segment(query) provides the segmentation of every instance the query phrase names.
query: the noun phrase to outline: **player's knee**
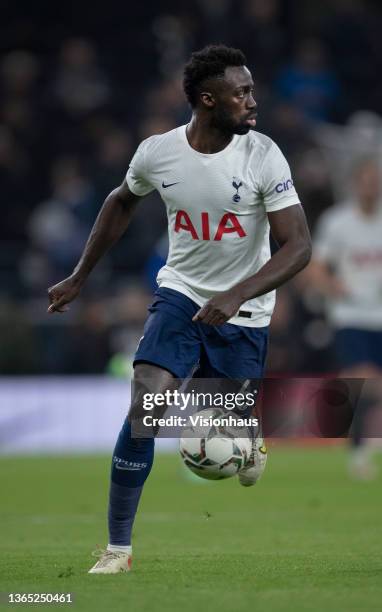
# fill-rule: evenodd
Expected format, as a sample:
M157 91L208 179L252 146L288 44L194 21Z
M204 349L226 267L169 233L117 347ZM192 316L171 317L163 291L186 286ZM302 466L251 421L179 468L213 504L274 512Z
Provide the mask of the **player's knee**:
M128 451L130 450L136 452L145 452L153 447L155 443L154 439L154 435L147 435L151 433L146 430L148 428L142 429L141 422L140 420L131 420L130 417L127 417L120 432L118 440L118 444L123 447Z
M136 365L132 390L132 400L128 416L128 420L135 438L154 438L158 433L159 427L146 422L145 418L149 414L157 418L162 417L166 411L167 405L156 405L155 400L156 394L162 394L177 387L179 383L170 372L152 364L141 363Z
M137 397L135 397L131 403L127 419L131 425L135 422L143 419L145 412L142 399Z

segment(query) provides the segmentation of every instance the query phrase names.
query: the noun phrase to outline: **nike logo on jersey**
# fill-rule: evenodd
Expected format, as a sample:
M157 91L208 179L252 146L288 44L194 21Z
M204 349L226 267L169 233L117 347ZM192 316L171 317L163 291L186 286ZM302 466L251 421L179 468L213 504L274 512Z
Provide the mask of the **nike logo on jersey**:
M179 182L175 182L167 184L166 185L164 181L162 183L162 187L165 189L174 185L179 184Z

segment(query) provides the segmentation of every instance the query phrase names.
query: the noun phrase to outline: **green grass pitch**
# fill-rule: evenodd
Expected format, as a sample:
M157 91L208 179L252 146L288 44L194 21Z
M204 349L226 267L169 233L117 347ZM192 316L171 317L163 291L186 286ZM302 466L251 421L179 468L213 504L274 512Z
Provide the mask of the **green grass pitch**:
M144 492L134 532L134 561L132 573L113 576L87 575L92 562L90 551L106 542L105 510L107 499L109 461L108 457L5 458L0 460L1 505L0 542L0 592L74 592L74 604L59 607L85 611L188 612L220 612L244 610L340 612L382 610L382 482L354 483L346 475L346 450L340 447L314 448L271 447L265 477L257 486L247 489L240 487L236 479L211 483L189 478L177 455L157 455L155 465ZM6 608L31 609L31 606L13 605ZM44 605L45 609L57 609L57 605Z

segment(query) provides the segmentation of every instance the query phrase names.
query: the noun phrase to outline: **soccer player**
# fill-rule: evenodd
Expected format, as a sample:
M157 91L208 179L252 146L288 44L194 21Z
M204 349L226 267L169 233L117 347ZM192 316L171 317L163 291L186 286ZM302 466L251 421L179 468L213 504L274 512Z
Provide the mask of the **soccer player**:
M358 160L349 181L351 194L347 201L338 203L323 214L319 221L314 241L313 260L307 272L312 283L326 298L328 318L335 332L334 345L339 369L343 378L371 379L364 387L354 416L352 434L352 450L349 467L352 476L362 479L372 478L375 470L370 458L369 447L364 444L365 423L371 408L382 403L381 379L382 375L382 209L380 172L377 161L371 157Z
M161 393L173 387L175 378L184 379L199 362L197 376L205 378L258 379L262 377L267 346L268 328L275 301L275 289L307 265L312 250L304 213L295 190L288 165L281 151L271 139L255 131L257 105L254 98L254 83L242 51L221 45L211 46L193 54L184 71L184 90L192 109L190 122L164 134L152 136L141 143L132 160L125 179L105 200L79 262L71 276L49 289L49 312L63 312L80 291L89 273L103 254L122 236L140 199L155 189L160 193L168 212L169 253L166 265L159 271L157 291L134 360L134 389L149 379L151 390ZM135 438L131 431L131 414L139 414L141 397L137 391L133 396L129 414L119 435L113 456L109 506L109 545L89 573L115 573L129 570L131 565L131 532L143 486L153 464L154 438ZM255 443L251 460L239 480L244 485L254 484L265 465L265 458ZM270 257L269 229L280 249Z

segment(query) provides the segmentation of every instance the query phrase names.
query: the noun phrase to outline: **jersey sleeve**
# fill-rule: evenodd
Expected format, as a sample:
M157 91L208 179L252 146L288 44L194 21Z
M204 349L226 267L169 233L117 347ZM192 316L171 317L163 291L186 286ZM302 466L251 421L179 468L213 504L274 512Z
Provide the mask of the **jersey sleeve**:
M260 188L265 208L267 212L273 212L300 203L300 200L294 187L290 169L287 161L278 146L273 142L265 157L260 173Z
M130 163L126 176L126 181L131 192L138 196L144 196L153 191L155 189L151 184L148 176L147 163L146 159L147 155L146 151L147 145L147 141L143 141L137 149Z

